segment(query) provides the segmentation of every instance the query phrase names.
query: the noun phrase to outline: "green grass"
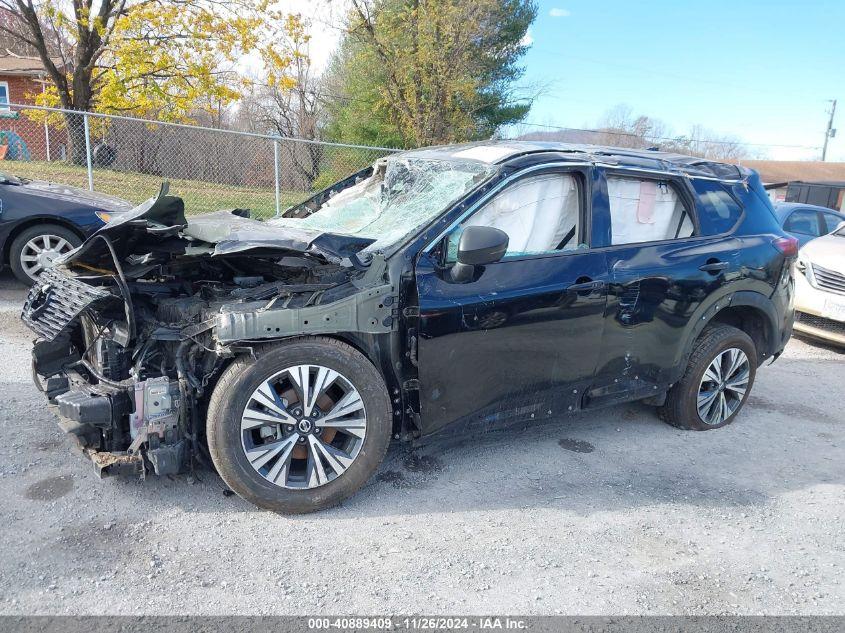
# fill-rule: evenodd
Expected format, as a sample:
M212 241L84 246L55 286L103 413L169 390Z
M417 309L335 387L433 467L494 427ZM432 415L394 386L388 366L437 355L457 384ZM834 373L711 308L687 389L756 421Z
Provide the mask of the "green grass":
M170 183L170 192L183 198L187 215L232 208L247 208L252 210L252 217L272 217L275 212L275 194L273 188L231 186L197 180L177 179L168 179ZM95 168L93 175L95 191L117 196L137 204L156 194L164 178L152 175ZM2 164L2 171L24 178L50 181L86 189L88 185L87 169L83 166L72 165L64 162L26 161L16 161ZM282 190L281 195L281 210L308 198L309 193Z

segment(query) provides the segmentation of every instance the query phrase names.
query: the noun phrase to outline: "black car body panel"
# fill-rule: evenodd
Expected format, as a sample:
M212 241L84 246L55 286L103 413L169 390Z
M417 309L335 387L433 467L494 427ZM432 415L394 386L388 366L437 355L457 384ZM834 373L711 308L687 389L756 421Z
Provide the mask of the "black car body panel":
M778 356L792 332L792 255L756 174L744 168L655 152L537 143L511 143L432 148L406 154L414 160L486 160L496 168L485 171L464 194L386 248L373 249L373 238L256 222L235 211L185 218L180 199L163 194L100 230L31 291L23 318L42 338L33 355L38 381L103 473L123 468L167 472L201 449L206 401L222 368L259 345L311 334L338 338L357 348L380 370L391 397L396 438L412 439L466 422L486 424L543 418L592 407L645 398L657 402L680 377L697 335L714 321L738 326L754 339L760 361ZM489 201L530 178L563 174L578 184L578 222L566 239L578 248L516 255L473 268L470 277L456 282L448 252L456 231ZM654 181L648 188L675 192L682 208L675 238L614 246L607 179L620 177ZM378 170L367 170L291 211L300 218ZM62 289L73 283L91 284L99 290L76 306ZM163 393L168 406L150 414L146 396ZM683 225L692 235L677 238Z
M97 211L113 212L128 211L132 205L120 199L103 194L85 191L74 187L41 181L32 181L6 176L0 182L0 252L2 256L0 267L8 263L8 249L14 236L24 228L39 223L49 222L70 228L82 238L86 238L104 225L104 221L96 215Z

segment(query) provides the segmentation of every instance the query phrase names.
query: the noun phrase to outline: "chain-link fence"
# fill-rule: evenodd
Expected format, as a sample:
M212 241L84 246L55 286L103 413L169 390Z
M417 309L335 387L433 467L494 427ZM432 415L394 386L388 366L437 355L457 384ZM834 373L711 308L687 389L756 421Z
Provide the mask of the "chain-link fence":
M8 105L0 113L0 171L19 177L57 182L117 196L136 204L155 194L164 180L170 181L170 192L183 197L189 214L229 208L249 208L254 217L272 217L340 179L368 166L395 149L332 143L152 121L134 118L23 105Z

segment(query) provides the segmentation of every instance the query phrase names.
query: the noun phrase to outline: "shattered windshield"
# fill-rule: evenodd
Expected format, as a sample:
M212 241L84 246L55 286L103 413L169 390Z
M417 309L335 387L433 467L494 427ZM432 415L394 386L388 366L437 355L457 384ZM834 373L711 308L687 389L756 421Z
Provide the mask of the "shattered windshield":
M471 160L447 160L397 156L380 160L374 166L372 176L335 194L315 212L304 218L279 218L267 222L273 225L347 235L376 240L366 250L380 250L401 240L431 220L479 183L489 178L496 170L495 166Z

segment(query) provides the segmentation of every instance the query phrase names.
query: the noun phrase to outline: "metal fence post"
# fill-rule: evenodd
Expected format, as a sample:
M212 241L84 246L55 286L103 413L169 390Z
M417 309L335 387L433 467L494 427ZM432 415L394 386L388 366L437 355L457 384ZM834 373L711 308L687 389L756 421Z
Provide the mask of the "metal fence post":
M88 187L90 191L94 191L92 160L89 121L88 114L84 112L83 116L85 140L88 181Z
M278 139L274 139L273 143L274 149L274 175L275 197L275 217L279 217L281 213L280 188L280 176L279 153L279 143Z
M47 162L51 162L51 150L50 143L49 126L45 117L44 126L45 143L46 151L46 158Z

